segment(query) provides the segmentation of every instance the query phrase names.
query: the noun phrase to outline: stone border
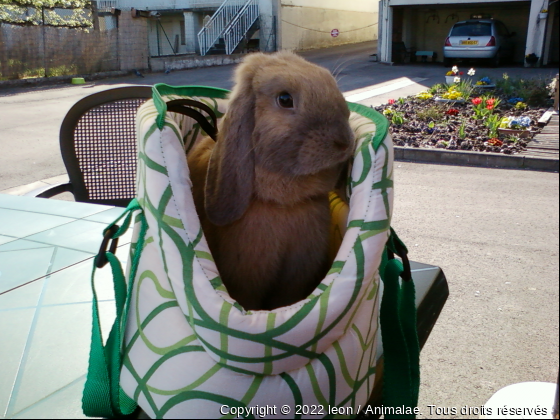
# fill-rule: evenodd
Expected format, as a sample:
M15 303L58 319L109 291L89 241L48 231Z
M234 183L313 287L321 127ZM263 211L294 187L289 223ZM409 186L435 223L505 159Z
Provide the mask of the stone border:
M508 155L496 153L463 151L454 151L435 149L415 148L398 146L394 146L395 156L395 160L400 161L407 161L419 163L425 163L481 167L511 169L521 169L551 172L559 172L559 159L551 158L543 158L520 155Z
M228 55L222 54L201 56L197 55L189 55L158 57L150 57L150 64L151 72L162 72L167 69L172 70L182 70L194 68L200 68L236 64L240 62L246 54L242 53Z

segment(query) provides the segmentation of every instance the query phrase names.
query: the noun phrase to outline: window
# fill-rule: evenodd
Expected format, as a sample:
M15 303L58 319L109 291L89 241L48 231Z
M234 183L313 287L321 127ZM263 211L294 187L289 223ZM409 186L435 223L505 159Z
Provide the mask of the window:
M465 36L469 37L476 36L488 36L492 35L491 30L491 23L481 22L467 22L465 23L455 24L451 32L450 36Z

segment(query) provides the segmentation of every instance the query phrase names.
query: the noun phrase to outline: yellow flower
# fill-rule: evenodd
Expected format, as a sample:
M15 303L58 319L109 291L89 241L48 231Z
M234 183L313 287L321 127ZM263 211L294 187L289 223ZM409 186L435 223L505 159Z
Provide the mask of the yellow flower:
M430 99L434 96L432 94L427 91L422 91L424 92L420 92L415 96L418 98L424 100Z

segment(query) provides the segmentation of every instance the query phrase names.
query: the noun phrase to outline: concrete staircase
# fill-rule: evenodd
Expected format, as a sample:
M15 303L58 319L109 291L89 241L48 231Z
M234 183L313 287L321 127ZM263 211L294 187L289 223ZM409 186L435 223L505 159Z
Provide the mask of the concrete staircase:
M198 38L201 55L214 54L233 54L243 39L248 40L258 28L259 9L257 0L226 0L216 11L211 18L198 33Z

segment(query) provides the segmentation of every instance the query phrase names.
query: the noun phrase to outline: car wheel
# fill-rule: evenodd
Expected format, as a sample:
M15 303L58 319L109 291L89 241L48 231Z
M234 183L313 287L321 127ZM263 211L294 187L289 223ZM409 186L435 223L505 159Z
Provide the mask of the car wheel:
M443 63L444 67L450 67L452 62L451 58L444 57L443 59Z

